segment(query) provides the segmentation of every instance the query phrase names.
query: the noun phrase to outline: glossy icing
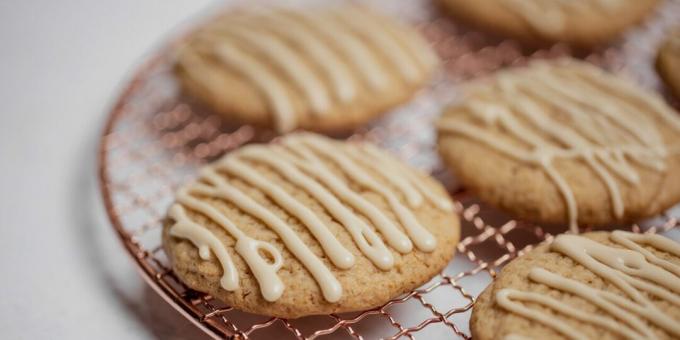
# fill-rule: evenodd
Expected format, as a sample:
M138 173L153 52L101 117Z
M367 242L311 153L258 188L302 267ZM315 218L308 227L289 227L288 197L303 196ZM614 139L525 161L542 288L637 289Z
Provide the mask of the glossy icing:
M574 232L578 231L578 218L577 203L571 188L564 177L554 166L556 159L578 159L584 161L605 185L609 193L614 217L622 218L625 208L616 177L631 184L640 183L639 175L635 165L659 172L666 172L666 159L669 151L658 130L654 116L680 132L680 119L658 96L638 90L626 81L610 75L586 63L563 60L559 62L535 62L526 68L499 72L490 86L467 100L459 110L471 115L478 124L457 119L452 115L446 115L437 123L440 132L460 134L477 141L519 161L542 168L558 188L566 204L570 228ZM485 127L501 127L504 133L494 133Z
M565 234L557 237L550 247L551 251L559 253L570 258L620 290L619 294L606 290L598 289L581 282L551 272L543 268L537 267L532 268L529 274L529 279L534 282L546 285L555 290L579 297L598 307L599 313L590 313L570 305L546 294L524 291L508 288L501 289L495 295L498 305L505 310L533 320L553 329L570 339L586 339L585 335L565 322L563 316L606 329L622 338L635 339L653 339L658 338L651 326L661 329L674 337L680 336L680 323L659 309L649 296L680 307L680 266L655 255L643 247L647 246L680 258L680 245L669 239L655 234L637 234L621 231L614 231L609 236L609 240L617 246L606 245L582 236ZM544 313L525 305L526 301L553 310L555 314Z
M416 31L393 20L357 6L343 6L336 8L306 11L289 9L265 9L245 11L227 15L196 33L196 48L200 53L179 60L188 64L189 73L200 71L203 82L212 76L200 68L204 61L213 59L241 77L259 91L272 113L276 129L282 133L295 128L300 117L307 114L322 116L341 104L346 104L357 98L361 92L380 93L392 88L397 80L401 85L420 83L438 63L438 58L429 45Z
M318 284L326 301L337 302L342 297L342 288L326 264L300 238L287 222L231 183L224 175L245 182L250 187L262 193L288 215L295 218L310 232L332 264L341 269L352 268L356 259L330 230L323 219L282 186L259 171L263 165L319 203L335 221L346 230L359 250L380 270L390 270L394 265L394 257L388 246L400 253L409 253L414 245L422 252L432 252L436 246L436 239L416 218L413 210L427 202L437 209L452 211L452 205L448 197L428 190L424 176L402 166L395 166L398 162L372 146L364 145L346 145L310 134L283 137L278 145L249 145L231 153L201 171L201 179L180 190L177 195L177 202L171 207L170 216L175 222L170 229L170 235L187 239L197 246L202 259L207 260L211 251L216 255L223 269L222 288L231 291L238 289L238 275L225 244L206 228L191 220L186 209L202 214L218 225L237 241L233 250L243 258L259 283L264 298L268 301L276 301L285 289L277 274L283 263L281 250L269 243L250 238L221 212L207 201L196 197L214 197L232 204L245 213L257 219L277 234L288 251L308 269ZM355 184L382 197L396 216L395 222L380 208L353 189ZM381 179L392 185L386 187L366 169L386 175ZM325 165L330 162L343 172L342 177ZM401 176L402 180L395 180L390 176ZM373 157L369 167L366 157ZM363 216L370 225L358 216Z

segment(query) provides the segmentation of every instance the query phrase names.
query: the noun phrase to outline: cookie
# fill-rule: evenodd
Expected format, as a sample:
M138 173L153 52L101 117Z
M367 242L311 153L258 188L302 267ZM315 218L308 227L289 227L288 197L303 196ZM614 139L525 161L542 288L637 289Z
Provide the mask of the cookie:
M176 275L189 287L209 294L238 309L249 312L287 318L362 310L378 306L425 283L442 270L453 256L459 237L459 222L450 199L442 186L427 175L407 166L370 144L342 142L311 134L292 134L268 145L248 145L228 154L202 170L199 178L178 191L164 227L163 243Z
M438 63L438 58L429 44L413 29L393 19L357 6L345 6L340 8L308 10L278 9L245 10L228 12L196 31L177 52L176 73L185 91L226 117L240 122L270 127L281 133L298 128L319 131L340 131L352 129L406 101L427 82Z
M543 244L505 266L494 282L484 290L474 305L470 325L474 339L666 339L680 338L680 244L663 236L651 234L637 234L621 231L608 232L594 232L578 235L563 234L555 238L553 244Z
M674 170L680 166L680 116L656 94L638 87L623 78L608 73L588 63L567 59L554 61L536 61L525 67L501 71L469 87L462 102L448 108L437 123L439 152L463 185L475 192L483 200L520 218L548 224L568 224L573 231L578 231L578 225L600 226L618 222L628 222L660 213L680 200L680 172Z
M669 88L676 97L680 99L680 30L676 30L670 34L660 48L656 60L656 67L659 74Z
M577 0L573 1L553 0L484 0L478 1L456 0L437 0L443 8L458 19L474 26L533 45L539 45L562 42L578 47L591 47L609 41L633 25L641 21L654 7L660 1L656 0L640 0L636 1L618 0Z

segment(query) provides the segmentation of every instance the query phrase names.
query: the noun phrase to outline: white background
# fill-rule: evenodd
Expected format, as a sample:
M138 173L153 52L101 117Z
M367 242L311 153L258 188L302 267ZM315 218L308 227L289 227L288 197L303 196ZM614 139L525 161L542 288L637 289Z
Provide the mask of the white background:
M203 335L148 289L123 251L105 218L96 189L95 168L96 146L106 113L131 73L147 53L178 25L216 5L206 0L176 1L165 0L69 1L36 1L0 0L0 339L106 339L197 338Z

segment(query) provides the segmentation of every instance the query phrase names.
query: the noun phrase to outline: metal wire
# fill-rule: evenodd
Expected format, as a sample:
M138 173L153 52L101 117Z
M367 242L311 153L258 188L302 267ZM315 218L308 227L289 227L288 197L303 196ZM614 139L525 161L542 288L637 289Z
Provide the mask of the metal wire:
M208 295L188 289L174 276L159 241L165 212L178 185L193 177L198 167L245 143L270 140L274 134L247 126L231 127L217 115L202 109L180 94L172 77L172 63L167 48L159 51L139 69L112 110L103 132L99 152L100 188L112 226L148 283L170 304L208 334L216 338L229 337L244 339L264 337L270 333L286 334L298 339L313 339L327 335L339 335L359 339L376 337L394 339L405 337L410 339L439 324L438 333L469 339L468 321L476 296L504 264L543 241L550 241L558 229L550 229L511 219L478 203L463 190L456 189L455 181L448 177L434 153L434 133L432 122L444 104L457 98L457 84L468 79L481 76L504 66L524 63L530 58L549 58L572 54L568 47L559 45L540 50L526 50L514 42L486 36L456 25L425 3L413 1L386 9L415 22L441 55L445 72L410 104L348 137L368 139L390 149L408 162L431 172L451 188L457 211L462 217L462 236L455 259L443 272L427 284L378 308L357 313L321 316L291 320L255 316L239 312ZM580 57L614 70L628 73L644 86L659 90L658 80L649 66L656 44L674 18L680 17L680 1L669 1L661 7L656 15L617 44ZM654 225L625 227L634 231L664 232L678 227L680 216L665 214ZM445 305L433 296L452 298Z

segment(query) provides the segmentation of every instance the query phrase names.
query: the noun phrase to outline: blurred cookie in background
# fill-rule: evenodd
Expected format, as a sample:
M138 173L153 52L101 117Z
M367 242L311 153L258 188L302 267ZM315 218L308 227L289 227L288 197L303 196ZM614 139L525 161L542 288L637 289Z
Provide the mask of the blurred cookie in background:
M513 38L530 45L539 45L563 42L577 47L586 48L610 41L631 26L641 21L654 7L660 1L656 0L575 0L571 1L559 0L481 0L477 1L457 0L436 0L445 10L458 19L469 24L500 35Z
M665 103L658 94L645 90L622 77L610 74L588 63L571 59L562 59L551 61L534 61L527 66L503 70L469 85L463 101L448 108L437 123L439 152L462 185L477 194L481 199L520 218L540 223L568 225L576 232L580 226L599 226L632 221L658 214L680 201L680 172L673 170L680 167L680 115Z
M286 132L297 128L329 132L350 130L408 100L416 91L424 86L438 63L438 58L426 40L412 28L393 19L359 6L345 6L339 8L299 10L277 8L230 11L196 31L178 51L176 73L185 91L225 116L238 122L270 127L279 132Z
M676 98L680 98L680 29L676 29L668 35L665 41L661 46L658 53L656 63L656 67L659 74Z

